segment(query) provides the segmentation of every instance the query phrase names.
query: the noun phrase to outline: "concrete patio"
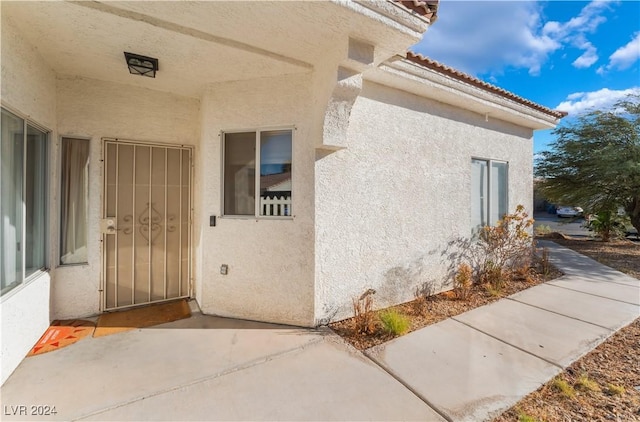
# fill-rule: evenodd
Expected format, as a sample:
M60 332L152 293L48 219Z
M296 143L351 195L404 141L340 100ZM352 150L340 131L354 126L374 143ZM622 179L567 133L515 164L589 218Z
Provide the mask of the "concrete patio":
M640 315L640 280L634 279L557 245L545 242L555 263L567 276L417 331L361 353L352 348L327 328L315 330L218 318L195 313L190 319L98 338L89 337L61 350L26 358L0 390L3 420L419 420L486 420L499 414ZM55 406L56 415L45 417L30 415L31 405Z

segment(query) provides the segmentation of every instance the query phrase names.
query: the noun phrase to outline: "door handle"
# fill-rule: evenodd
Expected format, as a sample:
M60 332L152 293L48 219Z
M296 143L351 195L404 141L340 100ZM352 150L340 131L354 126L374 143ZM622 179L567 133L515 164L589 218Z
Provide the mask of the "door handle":
M108 217L106 218L101 220L101 232L104 234L115 234L117 230L116 223L116 218L114 217Z

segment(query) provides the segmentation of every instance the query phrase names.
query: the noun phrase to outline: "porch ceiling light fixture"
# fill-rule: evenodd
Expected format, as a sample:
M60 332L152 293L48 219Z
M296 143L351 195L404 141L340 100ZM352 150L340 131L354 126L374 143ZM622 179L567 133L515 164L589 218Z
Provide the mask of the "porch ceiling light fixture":
M127 52L124 52L124 54L129 71L132 74L155 78L156 73L158 70L158 59Z

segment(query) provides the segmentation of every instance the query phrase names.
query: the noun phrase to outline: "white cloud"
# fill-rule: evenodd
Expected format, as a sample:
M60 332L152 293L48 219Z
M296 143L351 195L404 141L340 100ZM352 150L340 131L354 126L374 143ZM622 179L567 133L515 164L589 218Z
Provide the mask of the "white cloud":
M598 69L598 73L602 74L606 71L614 69L623 70L628 68L640 59L640 32L634 33L634 38L627 44L617 49L609 58L609 62L606 66L602 66Z
M554 109L568 112L571 115L577 115L595 109L605 109L609 108L616 102L625 98L629 95L640 95L640 87L634 87L623 90L612 90L604 88L597 91L587 92L579 92L568 95L565 101L562 102Z
M587 68L593 65L598 59L597 50L591 43L587 42L582 46L585 48L585 52L572 63L573 66L577 68Z
M575 33L579 34L586 33L591 33L595 32L598 26L607 20L604 17L599 15L603 10L607 9L614 0L595 0L586 5L577 16L564 23L554 21L550 21L546 23L543 29L543 34L552 35L556 38L561 38L570 37Z
M442 1L439 7L439 19L426 33L422 42L415 46L414 50L461 70L474 74L498 70L506 66L530 68L532 74L540 71L540 59L561 46L548 37L540 34L541 27L539 5L533 2Z
M423 41L414 46L413 50L449 65L472 74L487 73L499 74L506 68L526 68L531 75L537 75L552 53L565 47L570 46L580 51L580 56L572 63L577 67L590 67L598 61L597 48L587 40L587 35L596 31L599 25L605 21L603 11L610 7L611 1L595 0L587 4L578 15L565 22L550 21L545 23L543 18L544 2L528 1L452 1L440 1L438 21L426 32ZM460 38L464 33L464 41Z

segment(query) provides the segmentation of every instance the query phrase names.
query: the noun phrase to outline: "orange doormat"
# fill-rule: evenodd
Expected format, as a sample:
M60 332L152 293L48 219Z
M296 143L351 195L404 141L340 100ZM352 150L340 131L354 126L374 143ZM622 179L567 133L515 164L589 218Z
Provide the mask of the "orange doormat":
M27 355L31 356L48 352L61 348L76 342L81 339L93 333L95 326L94 322L83 320L55 320L50 326Z
M178 301L115 312L102 314L98 319L96 328L92 337L98 337L128 331L137 328L142 328L174 321L181 319L187 318L191 316L190 308L186 300Z

